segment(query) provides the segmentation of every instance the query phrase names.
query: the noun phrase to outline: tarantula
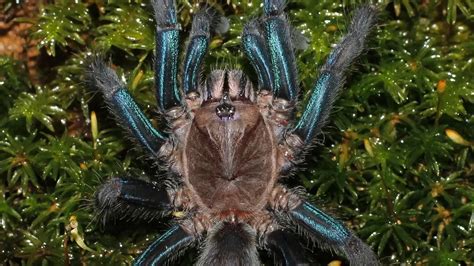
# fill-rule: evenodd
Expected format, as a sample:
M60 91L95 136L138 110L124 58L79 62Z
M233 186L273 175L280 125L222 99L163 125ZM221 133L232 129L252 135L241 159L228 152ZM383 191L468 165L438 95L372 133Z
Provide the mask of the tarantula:
M175 211L182 213L171 228L157 239L135 260L134 265L162 265L190 245L204 238L197 265L259 265L257 248L267 249L279 256L287 266L307 262L302 254L303 248L293 232L295 227L323 247L341 253L354 265L377 265L377 259L372 250L340 222L309 203L295 190L286 188L281 182L281 177L294 167L324 125L336 96L344 82L344 74L350 65L363 50L365 40L376 20L376 9L367 5L356 10L347 33L335 47L322 67L310 99L298 121L292 122L299 89L290 25L284 12L285 0L264 0L262 16L247 23L241 37L243 50L257 74L258 89L254 90L254 85L242 71L233 69L213 70L205 80L201 83L201 71L212 33L223 19L213 8L204 8L195 14L184 60L182 75L178 81L178 56L180 26L177 21L176 6L173 0L153 0L152 5L156 22L155 82L158 108L168 121L169 133L161 132L154 128L134 101L114 71L99 59L93 60L88 69L88 76L92 83L101 90L110 109L119 123L153 160L163 162L167 167L170 182L159 184L131 178L117 177L109 180L96 191L95 205L103 217L135 217L148 218Z

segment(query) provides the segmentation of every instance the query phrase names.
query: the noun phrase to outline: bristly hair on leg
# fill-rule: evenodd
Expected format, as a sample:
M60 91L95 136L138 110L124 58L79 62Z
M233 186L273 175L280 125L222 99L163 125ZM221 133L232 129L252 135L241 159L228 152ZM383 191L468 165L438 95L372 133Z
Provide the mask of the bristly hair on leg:
M352 235L350 239L348 239L345 245L341 249L346 256L349 261L350 261L351 265L372 266L376 266L380 265L380 264L375 254L368 245L354 235Z
M270 56L268 52L268 48L265 42L263 30L260 23L262 23L256 19L253 19L245 24L242 34L242 46L246 55L253 67L257 75L258 79L258 90L266 90L273 91L273 73L271 69L271 61Z
M205 13L209 17L210 25L210 31L213 33L221 35L225 33L229 30L230 26L228 18L227 18L218 10L210 4L208 3L203 3L200 9L197 14L201 13ZM200 25L196 25L196 28L200 28ZM195 28L194 21L192 27Z
M193 16L193 20L192 27L190 35L191 40L193 36L202 35L209 35L209 33L222 34L226 33L230 27L228 19L220 13L217 9L212 6L208 4L204 4L204 6Z
M280 98L277 105L274 100L275 109L281 109L281 103L284 106L293 106L297 98L299 92L298 77L294 52L294 48L291 40L290 25L284 10L286 3L282 0L273 1L265 0L264 5L265 15L262 20L262 24L265 32L265 40L269 51L274 81L273 93L276 99Z
M334 251L341 253L350 261L351 265L370 266L380 265L375 254L368 245L367 245L361 240L349 229L341 222L325 213L308 202L303 201L297 207L290 210L289 214L292 221L297 225L298 229L315 242L322 249Z
M273 252L275 257L275 262L285 265L310 265L310 260L305 253L305 249L302 245L298 237L294 232L282 229L278 229L266 235L266 244L267 248Z
M277 15L283 12L283 10L287 4L287 1L285 0L264 0L264 12L268 15Z
M116 73L106 64L101 56L96 55L89 58L85 74L86 78L86 83L89 88L96 88L100 89L104 96L106 100L109 100L116 91L124 87L124 84L120 80Z
M221 34L228 30L228 23L222 15L214 8L206 4L193 16L192 26L186 51L182 73L182 89L185 95L192 95L199 90L199 87L202 83L202 76L203 64L207 55L212 33L216 33Z
M155 48L155 58L154 62L155 68L155 82L156 98L158 105L160 111L167 115L167 111L175 110L169 114L173 116L180 112L183 102L183 96L178 83L178 73L179 65L178 61L179 47L179 38L181 26L178 22L175 0L155 0L151 2L156 23Z
M366 5L356 9L349 27L348 32L332 52L321 70L321 72L328 70L339 70L342 75L345 72L349 66L362 52L365 48L365 42L368 35L375 24L377 17L377 11L375 7L370 5Z
M345 81L345 74L349 67L362 52L365 46L365 40L371 29L375 24L377 17L377 12L375 7L367 5L356 10L347 34L341 40L330 54L326 62L320 70L320 75L314 86L312 95L300 119L294 129L297 135L301 137L305 144L311 144L315 137L320 133L328 118L334 102Z
M175 8L174 0L152 0L152 5L154 13L154 15L157 25L161 30L165 27L174 27L177 22L178 22Z
M108 180L97 190L94 196L94 207L103 224L112 220L134 220L149 221L160 218L169 213L172 209L167 190L159 188L152 183L134 178L119 178L115 177Z
M167 138L164 134L155 129L129 93L125 85L111 68L107 66L101 58L96 56L91 58L86 71L87 82L93 87L99 89L102 93L109 109L114 116L116 120L129 134L130 139L140 145L146 151L150 157L155 159L160 156L160 148Z
M291 27L291 24L290 27L291 42L295 51L297 50L304 51L308 49L310 45L310 39L301 32L301 31L294 27Z

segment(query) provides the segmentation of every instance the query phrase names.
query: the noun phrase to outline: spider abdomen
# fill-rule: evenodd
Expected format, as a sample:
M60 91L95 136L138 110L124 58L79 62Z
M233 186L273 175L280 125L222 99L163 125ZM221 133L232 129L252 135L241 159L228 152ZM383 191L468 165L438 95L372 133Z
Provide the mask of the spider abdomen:
M196 111L186 139L186 143L183 153L183 162L185 182L194 193L200 206L213 212L225 212L229 210L244 211L256 211L261 209L265 206L268 193L273 186L277 175L275 158L276 148L273 135L255 104L237 101L232 103L235 108L235 116L231 119L222 119L216 115L215 108L220 104L217 102L209 103Z

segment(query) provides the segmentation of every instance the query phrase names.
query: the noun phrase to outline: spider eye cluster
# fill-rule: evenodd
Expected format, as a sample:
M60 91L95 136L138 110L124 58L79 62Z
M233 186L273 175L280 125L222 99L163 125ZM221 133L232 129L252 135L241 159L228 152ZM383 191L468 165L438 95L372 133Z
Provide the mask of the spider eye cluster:
M226 102L223 103L216 107L216 113L218 117L222 120L225 120L232 119L235 113L235 107L232 105Z

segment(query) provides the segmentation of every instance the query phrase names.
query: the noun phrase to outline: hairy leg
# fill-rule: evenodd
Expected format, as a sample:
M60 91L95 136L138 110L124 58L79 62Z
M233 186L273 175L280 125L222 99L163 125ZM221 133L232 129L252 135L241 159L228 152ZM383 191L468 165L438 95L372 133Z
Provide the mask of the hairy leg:
M343 223L330 216L306 201L302 200L299 196L281 186L275 189L272 193L272 197L270 201L270 207L278 213L282 211L288 214L290 219L314 241L318 243L320 247L340 252L350 261L351 265L369 266L374 265L379 265L377 258L373 251L349 229L345 227Z
M300 119L294 129L294 133L298 135L305 144L310 144L316 135L320 132L326 121L336 97L345 80L345 73L352 62L360 55L364 48L366 38L376 21L376 10L370 6L364 6L356 10L347 34L339 43L330 54L326 62L320 70L320 75L315 84L312 95Z
M263 33L260 25L257 20L253 20L245 25L242 36L242 43L245 53L247 57L250 61L257 74L258 80L258 87L259 91L262 90L273 91L273 73L271 67L271 63L270 56L268 52L268 48L266 45Z
M184 63L183 76L183 81L182 81L184 93L186 94L198 91L201 67L209 46L212 15L205 12L206 11L200 10L193 18L191 33Z
M126 89L126 85L120 81L116 73L101 60L96 57L88 67L87 72L88 79L91 85L100 89L110 109L115 116L118 123L129 132L133 140L137 142L149 153L155 157L159 157L159 152L160 148L167 138L165 135L155 129L132 98Z
M284 14L285 0L264 0L264 16L262 19L266 44L269 51L273 76L273 94L275 98L280 98L292 103L296 100L298 92L297 73L293 47L291 42L290 27L286 15Z
M290 26L284 11L286 0L264 0L264 15L257 20L253 20L246 24L242 37L243 48L258 76L259 90L257 100L258 104L261 109L262 114L277 124L281 125L280 129L285 129L293 115L293 111L298 94L298 89L297 72L293 46L291 41ZM276 134L281 137L281 130Z
M138 266L163 265L176 256L195 241L195 237L191 235L184 230L178 225L175 225L163 234L156 240L134 261L133 265Z
M267 234L265 240L266 244L271 251L276 254L282 264L287 266L300 265L310 265L304 254L304 249L303 247L295 235L291 232L284 230L280 229L271 232Z
M211 36L211 32L215 32L219 25L223 23L224 19L218 14L216 10L210 7L205 7L194 15L188 44L184 63L182 84L184 93L188 94L192 92L197 92L200 84L200 73L206 53L207 53Z
M379 264L375 255L369 246L368 246L353 233L348 229L339 221L328 215L306 201L302 201L299 205L289 211L290 215L294 222L302 228L316 241L323 247L336 250L343 253L352 265L368 266L373 265L379 265Z
M179 90L177 77L178 67L179 41L179 34L180 26L177 20L175 0L153 0L152 5L156 22L156 33L155 70L155 75L156 95L158 106L162 112L166 112L167 110L181 105L181 93Z
M116 177L108 180L98 189L95 195L95 207L99 216L103 223L109 220L118 218L123 219L137 219L148 220L156 217L160 217L174 209L170 200L168 191L158 187L152 183L136 179Z

